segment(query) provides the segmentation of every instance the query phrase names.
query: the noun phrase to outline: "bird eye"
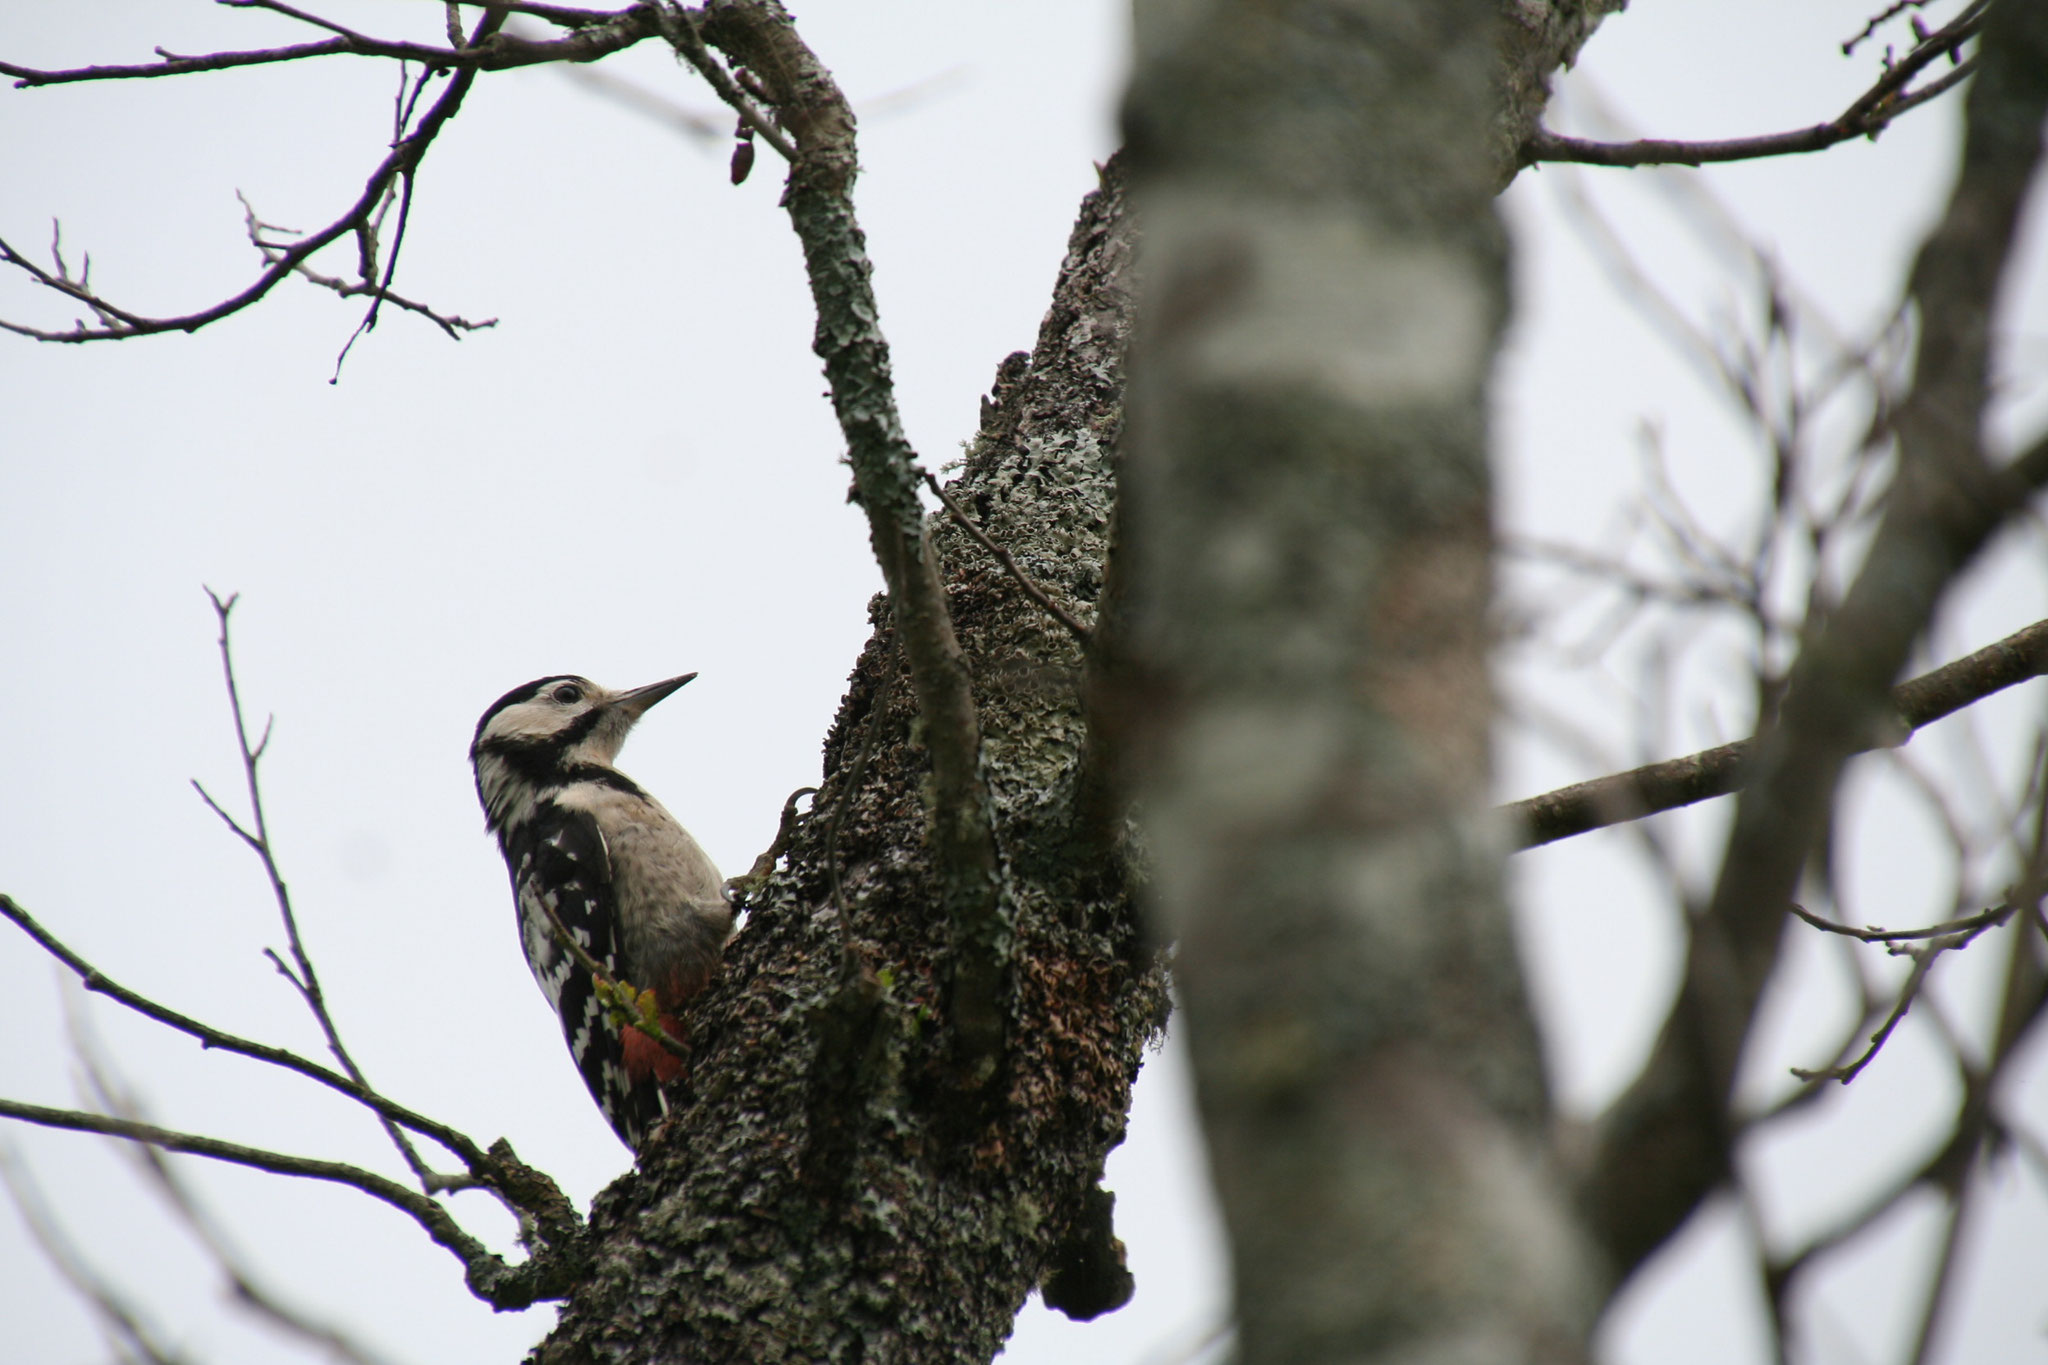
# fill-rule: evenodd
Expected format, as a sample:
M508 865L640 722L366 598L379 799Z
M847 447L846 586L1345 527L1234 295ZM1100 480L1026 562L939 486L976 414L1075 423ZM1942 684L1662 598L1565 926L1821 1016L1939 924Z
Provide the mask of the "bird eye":
M554 689L551 695L556 702L563 704L575 704L583 699L582 689L573 684L563 684Z

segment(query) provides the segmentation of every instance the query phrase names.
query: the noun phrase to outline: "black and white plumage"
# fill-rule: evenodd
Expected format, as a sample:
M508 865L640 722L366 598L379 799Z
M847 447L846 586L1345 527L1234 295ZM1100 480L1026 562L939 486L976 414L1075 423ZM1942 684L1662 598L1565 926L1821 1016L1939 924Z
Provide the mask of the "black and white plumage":
M524 684L501 697L480 718L470 750L478 795L510 871L522 941L530 967L556 1013L585 1084L621 1139L636 1150L665 1110L659 1085L679 1073L680 1063L638 1028L617 1029L595 997L593 980L560 944L547 908L613 979L655 993L665 1032L680 1034L675 1012L707 984L732 929L733 913L716 869L699 845L658 802L612 766L629 731L645 711L695 677L691 674L629 691L612 692L578 676L559 675Z

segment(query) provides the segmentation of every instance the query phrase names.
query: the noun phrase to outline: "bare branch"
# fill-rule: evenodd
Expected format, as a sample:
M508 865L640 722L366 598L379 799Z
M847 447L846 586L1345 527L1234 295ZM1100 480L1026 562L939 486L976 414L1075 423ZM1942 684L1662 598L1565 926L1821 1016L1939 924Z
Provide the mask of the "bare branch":
M365 250L363 279L352 281L316 271L307 260L298 260L292 267L301 277L344 298L371 297L425 317L443 330L452 340L461 340L466 332L495 328L499 322L495 317L474 322L453 314L445 314L427 305L398 294L389 288L387 271L386 283L379 285L374 278L377 273L374 252ZM250 240L269 265L281 258L284 248L263 238L264 232L300 234L260 220L247 197L238 192L237 197L244 207L246 229ZM358 231L361 238L373 238L374 234ZM257 752L264 746L259 742Z
M475 78L477 65L472 63L457 72L411 134L399 138L371 175L356 202L335 221L288 247L276 247L277 254L254 283L235 295L198 312L163 318L147 317L118 308L78 281L66 279L61 264L54 275L0 240L0 261L21 269L40 284L90 307L102 320L97 329L78 322L70 331L56 332L0 320L0 329L39 340L69 343L114 340L173 331L192 332L253 305L319 250L350 233L368 233L386 195L399 176L411 177L442 128L458 112ZM477 40L491 39L504 15L492 13L479 22Z
M370 1365L370 1353L335 1328L317 1322L272 1294L249 1270L200 1202L173 1168L166 1154L145 1143L127 1145L141 1170L190 1233L203 1246L230 1283L236 1301L270 1323L320 1347L325 1358L347 1365ZM113 1074L89 1032L84 1014L72 1011L71 1024L75 1051L82 1063L92 1102L97 1111L135 1123L150 1120L139 1101Z
M296 972L288 971L273 954L272 961L295 988L314 1016L331 1051L349 1077L367 1092L371 1087L343 1043L325 1001L313 963L304 948L290 896L272 849L262 802L258 769L260 749L269 742L270 724L266 723L262 745L251 747L234 668L230 635L230 616L240 594L230 594L225 600L209 588L206 592L216 614L219 629L218 644L254 829L252 833L238 824L201 788L199 793L257 855L267 877L285 929ZM433 1173L391 1117L379 1113L379 1119L404 1161L426 1188L431 1188Z
M0 61L0 73L15 78L16 89L89 81L169 76L255 65L264 65L357 51L346 39L332 39L278 48L211 53L199 56L177 56L158 48L159 62L151 64L94 66L57 70L43 70Z
M1569 163L1628 168L1656 165L1699 165L1761 159L1820 151L1849 140L1876 135L1900 116L1948 91L1975 71L1973 58L1907 96L1851 116L1784 133L1714 141L1645 139L1624 143L1608 143L1540 131L1523 146L1523 164Z
M1860 1056L1850 1063L1813 1070L1792 1067L1792 1075L1803 1081L1837 1080L1847 1085L1872 1061L1913 1005L1934 963L1942 952L1963 948L1988 929L2001 925L2013 915L2016 907L2008 904L1956 923L1968 927L1944 934L1918 946L1892 946L1892 953L1912 958L1914 965L1898 994L1895 1004ZM1871 941L1881 941L1877 931L1857 931L1823 921L1795 905L1791 908L1801 919L1818 927ZM1938 930L1916 931L1911 937L1938 932ZM1908 937L1894 934L1892 938Z
M199 1041L203 1047L232 1053L295 1072L371 1108L379 1114L441 1144L474 1171L488 1170L492 1163L485 1151L461 1132L389 1100L359 1082L289 1051L218 1030L151 1000L111 979L51 934L11 897L0 893L0 916L12 921L49 954L77 975L86 990L102 995L147 1018Z
M1988 928L1998 927L2012 917L2016 907L2010 903L1991 908L1974 915L1919 929L1903 930L1884 930L1873 927L1860 929L1827 920L1808 911L1796 902L1789 907L1798 918L1815 928L1868 943L1894 943L1953 935L1973 936Z
M1962 168L1947 213L1920 250L1909 285L1922 324L1915 387L1896 411L1899 473L1859 573L1824 626L1803 642L1775 718L1755 739L1716 888L1705 913L1696 918L1680 991L1645 1068L1600 1124L1581 1189L1582 1209L1616 1267L1637 1266L1727 1176L1733 1131L1729 1105L1744 1040L1773 969L1797 878L1831 817L1837 785L1848 758L1883 737L1892 703L1889 688L1949 584L2048 474L2048 441L2005 468L1991 465L1980 445L1979 425L1988 395L1991 304L2012 253L2019 210L2042 154L2039 131L2048 107L2048 11L2028 4L1990 9L1969 98Z
M500 1308L525 1307L541 1298L560 1297L567 1289L556 1257L537 1257L519 1266L510 1265L461 1228L443 1207L432 1199L373 1172L347 1164L274 1152L104 1115L38 1106L0 1097L0 1117L53 1128L102 1134L276 1174L329 1182L353 1188L407 1214L438 1244L449 1250L463 1265L471 1291Z
M1881 11L1870 18L1858 33L1842 43L1841 48L1843 56L1850 56L1861 43L1873 36L1887 23L1911 9L1924 9L1936 0L1895 0Z
M464 4L480 9L525 15L537 18L564 28L579 29L611 23L650 7L647 3L638 3L618 11L590 10L544 3L539 0L459 0Z
M559 61L588 62L633 45L656 34L651 5L637 4L616 12L584 11L526 3L489 3L476 6L490 12L486 22L494 26L510 12L530 14L572 30L560 38L538 39L493 32L459 48L373 38L274 4L231 0L233 7L270 9L290 14L337 33L335 38L284 47L183 56L157 49L159 62L45 70L0 61L0 75L14 77L17 88L95 81L154 78L339 55L417 62L439 72L504 70Z
M663 1L655 5L656 21L663 36L713 88L722 100L737 113L743 123L769 144L793 167L798 162L798 152L794 143L748 93L744 91L706 47L694 16L683 6ZM831 93L845 103L834 85ZM852 114L848 110L847 119L850 131ZM813 61L821 73L824 69Z
M1521 833L1516 847L1527 849L1739 791L1745 784L1755 739L1749 739L1554 790L1501 807ZM1974 653L1896 687L1890 697L1902 730L1867 735L1856 752L1903 742L1920 728L2017 684L2048 673L2048 620L2040 621Z
M1865 1203L1862 1207L1791 1254L1774 1260L1766 1272L1773 1297L1782 1299L1794 1279L1822 1255L1861 1234L1915 1189L1929 1185L1960 1198L1984 1146L2009 1133L2026 1149L2031 1139L2001 1118L1994 1107L2000 1080L2048 1002L2048 974L2020 933L2011 942L1996 1032L1987 1064L1979 1071L1958 1059L1962 1071L1963 1099L1950 1135L1940 1150ZM2044 859L2048 859L2048 829L2037 823L2028 874L2013 899L2017 904L2038 898L2043 886ZM1801 1101L1802 1097L1818 1091L1818 1084L1813 1084L1773 1114ZM2041 812L2048 819L2048 805Z
M702 48L693 16L676 5L661 5L663 33L762 137L794 157L784 203L802 245L818 321L813 346L823 360L877 561L882 569L933 761L932 832L954 950L950 1011L965 1083L975 1089L993 1075L1003 1045L1010 931L981 760L980 725L969 672L956 635L917 489L917 459L902 429L863 236L850 197L858 167L852 111L831 75L798 34L777 0L713 0L706 7L704 37L756 78L779 116L779 128L749 113L753 105Z
M302 10L278 0L215 0L216 3L228 8L257 9L277 13L330 32L349 40L360 42L370 41L360 34L340 24Z
M1897 118L1953 88L1975 70L1975 59L1960 60L1960 47L1981 30L1990 0L1979 0L1942 29L1929 34L1833 120L1784 133L1718 141L1640 140L1616 144L1569 137L1539 129L1521 148L1521 164L1564 162L1619 167L1673 164L1694 166L1818 151L1858 137L1875 137ZM1914 77L1944 55L1954 62L1953 68L1915 91L1907 89Z

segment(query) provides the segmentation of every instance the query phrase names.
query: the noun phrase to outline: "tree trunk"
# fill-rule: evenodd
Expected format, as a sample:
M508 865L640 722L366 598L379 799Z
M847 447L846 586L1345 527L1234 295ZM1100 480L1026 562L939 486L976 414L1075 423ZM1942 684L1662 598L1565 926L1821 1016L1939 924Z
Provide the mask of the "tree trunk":
M1200 1104L1236 1264L1240 1348L1245 1361L1571 1360L1583 1354L1600 1282L1547 1149L1548 1099L1500 883L1506 832L1488 814L1490 525L1486 386L1506 302L1506 244L1492 206L1498 65L1492 0L1322 1L1273 6L1156 3L1147 12L1128 122L1135 191L1147 231L1126 482L1129 666L1120 672L1133 778L1157 871L1156 900L1176 938Z
M674 1093L675 1120L593 1209L594 1272L538 1354L542 1361L968 1361L992 1357L1034 1285L1082 1317L1121 1303L1130 1292L1097 1188L1105 1155L1121 1138L1143 1046L1164 1027L1165 968L1141 928L1120 859L1086 844L1074 825L1082 731L1080 646L957 526L934 526L954 622L974 676L1009 919L1008 1045L995 1078L980 1086L957 1072L947 1024L947 931L926 837L928 764L885 604L825 748L826 777L780 871L754 893L722 978L692 1016L692 1072ZM1034 356L1007 359L953 495L1043 588L1085 615L1098 594L1113 496L1132 247L1119 170L1086 200Z
M1105 1155L1123 1136L1132 1081L1168 1010L1164 962L1138 916L1104 739L1132 735L1127 706L1153 704L1125 673L1121 571L1106 573L1123 415L1123 357L1133 322L1133 233L1118 163L1084 204L1034 354L1006 359L951 495L1039 586L1083 621L1102 615L1095 662L983 547L941 516L932 529L953 621L974 679L1007 926L1006 1039L992 1080L960 1065L951 1012L945 893L929 847L929 763L886 603L825 748L826 778L779 871L755 890L722 977L691 1018L693 1066L672 1097L674 1119L592 1211L592 1271L535 1357L544 1362L987 1360L1033 1287L1077 1318L1118 1307L1131 1291L1099 1181ZM1230 1213L1276 1199L1263 1231L1237 1234L1248 1343L1304 1309L1309 1338L1352 1339L1329 1315L1361 1277L1383 1277L1382 1306L1417 1282L1384 1274L1401 1241L1375 1234L1341 1253L1319 1232L1301 1243L1329 1263L1288 1286L1290 1220L1329 1192L1349 1202L1366 1166L1330 1144L1367 1135L1403 1182L1447 1115L1459 1144L1428 1178L1483 1176L1491 1196L1430 1206L1459 1213L1445 1251L1476 1252L1487 1303L1515 1305L1470 1326L1576 1342L1587 1316L1544 1182L1529 1152L1544 1096L1496 886L1500 842L1471 818L1485 791L1487 510L1480 394L1502 305L1500 237L1487 200L1512 169L1501 130L1533 121L1556 63L1568 59L1613 0L1513 6L1517 37L1499 65L1484 0L1420 23L1429 78L1376 89L1368 48L1328 49L1279 84L1366 100L1378 118L1438 100L1448 79L1458 104L1395 136L1414 194L1390 210L1348 190L1306 207L1309 244L1365 204L1376 235L1444 295L1417 293L1349 248L1307 258L1311 271L1352 271L1377 307L1452 307L1427 333L1429 373L1415 377L1395 354L1365 359L1365 387L1421 382L1419 403L1393 394L1189 398L1181 435L1213 418L1202 476L1256 515L1245 543L1202 515L1132 523L1152 584L1174 574L1192 617L1227 605L1228 629L1149 643L1151 666L1190 670L1166 695L1207 705L1272 685L1271 720L1305 707L1338 756L1333 823L1265 852L1224 852L1231 901L1254 918L1175 922L1196 965L1227 955L1292 974L1265 946L1281 925L1328 926L1336 884L1388 878L1402 890L1362 912L1414 927L1401 951L1352 942L1302 995L1227 971L1190 979L1205 1000L1238 1002L1195 1028L1202 1062L1299 1046L1310 1071L1253 1086L1315 1120L1284 1145L1293 1173L1246 1174L1242 1148L1293 1129L1210 1107ZM1216 596L1216 577L1274 553L1271 537L1332 536L1308 613ZM1170 905L1217 867L1155 773L1154 858ZM1264 999L1306 1002L1233 1044L1229 1010ZM1341 1121L1378 1094L1398 1095L1377 1131L1346 1131ZM1269 736L1248 755L1250 774L1282 756ZM1319 1099L1303 1087L1310 1074L1343 1082ZM1229 141L1227 121L1209 121L1195 135ZM1240 152L1286 131L1262 122ZM1356 694L1309 698L1352 675ZM1471 155L1440 157L1436 137L1457 140ZM1364 1046L1381 1031L1414 1046ZM1318 641L1331 612L1351 621ZM1474 1239L1507 1233L1499 1255ZM1416 245L1450 221L1447 243Z

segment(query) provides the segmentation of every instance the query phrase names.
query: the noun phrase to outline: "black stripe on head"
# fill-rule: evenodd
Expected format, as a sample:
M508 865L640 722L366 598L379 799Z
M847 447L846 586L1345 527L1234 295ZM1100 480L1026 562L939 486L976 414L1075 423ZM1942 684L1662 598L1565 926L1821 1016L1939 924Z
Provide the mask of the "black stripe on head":
M588 781L646 800L650 799L645 791L629 778L613 769L587 764L580 764L574 767L565 769L560 773L564 782Z
M598 706L578 717L551 741L551 747L564 751L582 742L606 719L607 707Z
M477 724L473 737L471 751L473 757L488 724L499 713L510 706L536 699L547 689L562 682L573 681L580 684L586 681L577 675L551 675L520 685L501 696L485 711Z

